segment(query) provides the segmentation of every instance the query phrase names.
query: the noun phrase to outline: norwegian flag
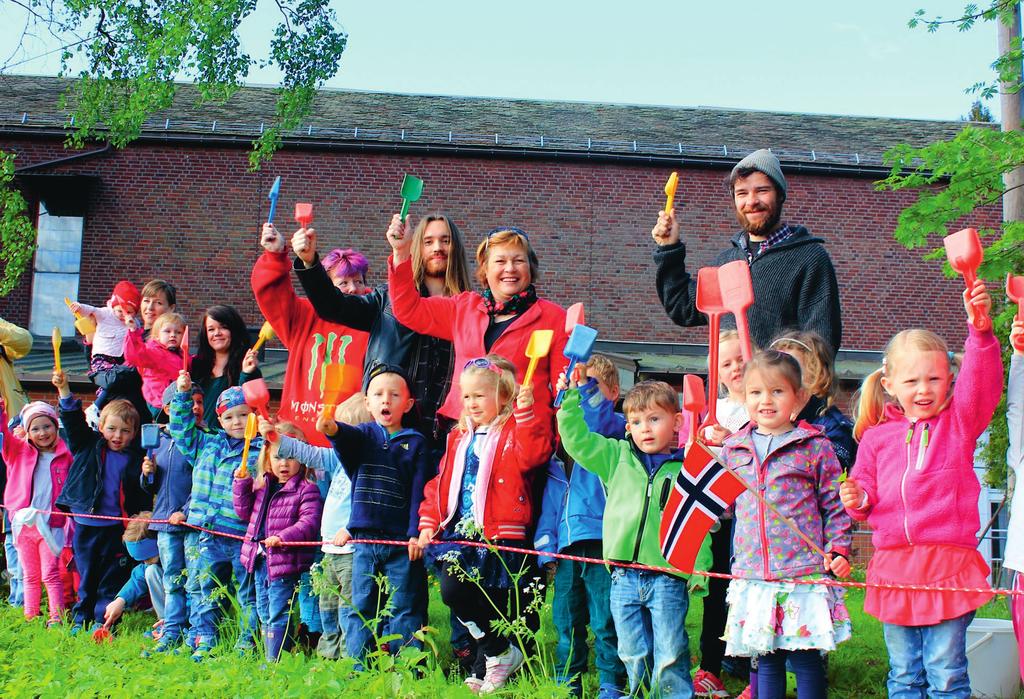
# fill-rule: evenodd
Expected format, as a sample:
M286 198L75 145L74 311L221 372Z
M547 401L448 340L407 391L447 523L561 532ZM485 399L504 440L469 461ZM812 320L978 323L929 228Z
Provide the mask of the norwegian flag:
M692 445L686 455L681 469L663 509L660 530L660 542L663 555L673 567L688 573L693 571L697 555L704 539L715 522L746 488L742 480L723 466L705 446L699 442Z

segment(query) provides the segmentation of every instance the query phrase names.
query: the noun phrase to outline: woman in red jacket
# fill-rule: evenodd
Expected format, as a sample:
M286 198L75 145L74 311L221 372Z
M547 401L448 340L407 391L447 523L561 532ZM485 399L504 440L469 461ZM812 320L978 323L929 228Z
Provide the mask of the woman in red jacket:
M386 236L394 251L389 264L389 290L394 314L398 321L414 331L453 341L456 371L473 358L493 353L507 358L514 364L517 382L524 378L529 361L525 352L533 331L547 328L555 332L549 355L540 359L532 381L537 421L553 436L552 415L553 389L563 368L562 353L566 342L564 309L557 304L538 297L534 286L539 272L538 259L525 232L515 227L502 227L491 231L477 249L477 279L484 288L483 293L468 291L452 297L421 297L415 286L410 259L412 228L408 219L404 223L395 214ZM461 402L457 382L453 376L452 388L439 412L454 420L460 418Z

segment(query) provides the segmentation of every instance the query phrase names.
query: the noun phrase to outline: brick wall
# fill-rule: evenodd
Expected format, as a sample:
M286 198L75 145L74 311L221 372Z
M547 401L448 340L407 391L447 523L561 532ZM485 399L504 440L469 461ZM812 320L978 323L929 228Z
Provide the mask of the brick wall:
M126 277L139 284L158 275L178 285L180 309L194 322L203 308L217 301L237 306L251 326L261 322L247 281L258 252L258 229L267 212L266 193L274 175L284 178L277 222L289 228L294 201L312 201L323 249L337 245L357 247L370 257L372 282L382 282L387 247L382 232L401 202L398 193L403 172L415 173L426 181L423 199L412 208L414 216L438 208L450 213L474 246L488 229L505 222L526 229L538 251L542 265L541 294L564 304L583 300L591 323L609 340L703 342L705 329L679 329L666 318L656 297L649 231L663 202L661 191L671 167L288 150L280 152L265 172L248 172L246 147L139 143L124 150L41 171L100 176L85 225L80 298L91 303L103 302L117 278ZM838 272L844 316L844 348L879 349L899 328L920 325L932 328L958 344L964 336L959 282L942 278L939 263L922 261L920 251L906 251L891 238L898 211L913 200L910 195L876 192L869 177L791 175L784 217L824 237ZM682 204L683 235L691 248L692 269L709 262L736 229L722 170L683 169L677 205ZM66 155L58 140L4 138L0 148L18 153L18 167ZM28 322L29 276L14 293L0 301L0 315L18 323ZM994 208L972 225L994 225L999 213Z

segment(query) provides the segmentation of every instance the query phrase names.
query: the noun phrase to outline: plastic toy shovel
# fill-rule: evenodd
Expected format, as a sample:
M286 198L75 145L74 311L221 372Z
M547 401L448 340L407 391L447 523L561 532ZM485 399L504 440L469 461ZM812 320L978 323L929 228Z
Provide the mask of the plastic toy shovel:
M549 354L553 338L553 330L549 329L540 329L532 332L531 336L524 354L531 359L522 381L522 385L530 385L538 363L541 358Z
M62 342L61 334L59 328L55 326L53 329L51 339L54 356L54 372L61 372L61 362L60 349Z
M700 430L718 424L716 413L716 401L712 400L713 396L711 392L717 390L718 382L718 363L720 324L721 315L728 311L723 302L719 281L718 268L712 267L706 267L699 270L695 305L697 309L707 315L709 319L709 358L708 399L707 403L708 413L705 419L699 426Z
M297 223L303 228L308 228L312 223L314 217L313 214L313 207L312 203L296 203L294 216Z
M983 259L982 245L976 229L966 228L945 237L943 241L947 256L952 268L964 277L968 289L974 286L977 278L977 270Z
M683 375L683 407L689 414L690 433L687 442L688 447L696 442L699 436L698 425L700 418L700 412L706 407L706 401L704 385L700 377L695 375Z
M566 334L571 334L573 330L577 325L585 323L585 313L583 304L578 302L573 304L566 309L566 313L565 330Z
M74 313L76 319L75 324L76 329L84 336L93 334L96 330L96 324L91 318L80 313ZM64 297L64 301L70 310L72 303L68 297Z
M253 379L241 385L246 404L252 408L265 420L270 421L269 408L270 397L268 388L264 379ZM272 432L268 438L271 442L276 441L276 433Z
M1024 275L1014 275L1008 272L1006 283L1006 295L1012 301L1018 304L1018 310L1015 317L1016 320L1024 320L1024 290Z
M190 358L189 351L189 336L190 334L189 327L186 325L183 331L182 338L180 342L180 347L182 355L182 360L183 364L182 369L187 372L189 368L189 362Z
M272 224L274 219L279 195L281 182L281 177L279 176L275 178L275 179L268 195L270 203L267 224Z
M141 426L141 445L143 449L147 450L147 455L151 461L153 457L153 450L159 446L160 438L160 428L158 424L154 423L149 423ZM146 476L148 484L153 485L155 474L151 473Z
M334 413L343 384L345 365L337 362L333 362L324 366L325 374L325 386L323 396L324 405L321 412L321 416L326 419L333 419Z
M589 361L598 334L596 330L582 324L577 324L571 332L563 353L570 361L566 370L566 377L571 377L577 363ZM553 404L556 409L560 406L564 395L564 389L557 394Z
M417 201L421 198L424 183L422 179L408 174L405 174L403 181L401 191L403 202L400 212L400 219L404 222L408 212L410 204Z
M672 172L665 186L664 191L666 197L665 214L669 213L673 209L678 181L678 172Z
M250 413L247 418L244 435L244 442L241 463L237 474L239 478L244 478L248 477L248 471L247 467L248 461L248 455L251 442L258 433L258 428L257 417L255 413Z
M752 357L752 351L747 318L747 309L754 303L754 296L749 266L745 260L737 260L718 267L718 279L721 301L725 308L734 315L741 344L741 351L744 362L749 362Z
M252 349L254 353L259 351L262 346L269 340L274 338L275 334L269 322L270 321L265 321L262 326L259 332L258 338Z

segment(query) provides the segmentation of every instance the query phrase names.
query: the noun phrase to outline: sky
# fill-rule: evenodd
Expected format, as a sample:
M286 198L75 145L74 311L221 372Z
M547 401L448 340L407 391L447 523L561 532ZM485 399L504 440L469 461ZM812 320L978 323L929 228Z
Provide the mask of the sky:
M686 106L706 106L775 111L955 120L966 114L973 99L964 89L993 76L990 65L997 55L996 25L983 22L967 33L947 27L932 35L922 28L910 30L906 23L920 6L931 16L956 17L965 3L946 0L860 0L856 2L723 0L699 3L676 0L589 1L567 0L518 0L512 4L481 0L449 0L346 3L331 1L350 39L338 72L328 87L391 92ZM29 39L7 64L20 63L6 72L54 75L59 67L57 53L30 61L56 45ZM268 44L275 21L272 3L261 0L259 14L243 28L244 45L255 56ZM0 0L0 46L17 46L23 25L21 9ZM272 85L279 78L272 70L253 70L246 82ZM998 99L987 104L998 119Z

